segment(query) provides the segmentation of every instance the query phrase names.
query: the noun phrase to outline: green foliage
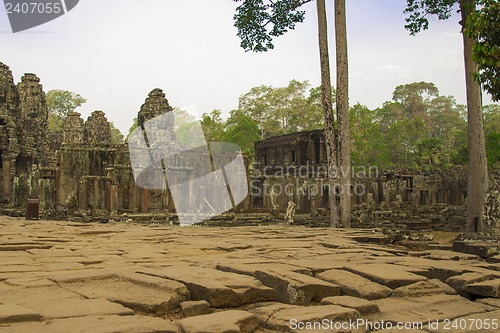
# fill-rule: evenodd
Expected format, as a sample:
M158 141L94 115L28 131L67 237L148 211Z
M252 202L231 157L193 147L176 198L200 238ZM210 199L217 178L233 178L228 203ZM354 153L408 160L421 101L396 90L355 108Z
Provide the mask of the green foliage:
M46 100L49 113L55 115L57 118L62 119L70 112L74 111L78 107L85 103L87 100L80 95L76 93L70 91L64 90L50 90L46 95Z
M252 88L249 92L241 96L239 100L239 110L257 123L259 130L261 139L299 131L323 128L324 124L321 109L320 99L321 93L319 88L309 89L309 96L306 95L310 84L306 81L300 82L295 80L291 80L288 86L275 88L267 86L261 86Z
M458 3L458 0L407 0L407 7L403 12L409 16L405 19L406 23L405 28L410 31L411 35L415 35L422 30L427 30L429 25L429 17L434 16L441 20L445 20L451 17L452 12Z
M377 166L381 168L386 168L390 167L392 163L390 158L388 146L385 141L384 135L380 130L380 126L378 121L376 112L358 103L350 108L351 147L351 156L353 165L358 166Z
M226 122L226 130L222 137L222 141L229 142L237 144L246 155L252 157L254 156L254 142L259 140L259 130L257 122L239 110L232 110L230 116Z
M489 168L500 169L500 105L495 105L493 104L485 106L483 111L484 117L485 132L486 148Z
M500 3L496 0L478 0L480 6L478 10L470 15L466 22L465 32L468 36L477 40L473 50L473 58L479 68L479 74L477 78L484 88L492 97L494 101L500 101Z
M112 144L122 144L124 141L124 136L118 128L116 128L113 122L108 122L110 123L111 131L111 138Z
M214 110L209 114L203 113L201 123L206 140L210 142L220 142L224 141L223 137L225 130L225 124L221 117L221 110Z
M234 16L235 26L238 30L237 34L241 41L241 47L247 51L264 52L274 48L272 41L274 37L282 35L289 30L293 30L297 23L303 22L305 16L305 12L298 9L303 5L313 0L276 0L272 1L256 0L233 0L241 3L236 9L236 13Z
M85 103L87 101L83 97L76 93L70 91L64 90L50 90L46 95L46 101L49 115L48 122L48 129L53 131L57 131L62 129L63 121L67 114L74 111L78 107Z
M133 131L138 127L138 119L137 117L133 119L133 123L132 124L128 131L127 138L128 138Z
M439 91L433 83L421 82L409 83L411 84L400 85L396 87L393 93L393 100L398 103L401 103L406 110L411 114L420 114L424 112L427 104L431 98L438 97Z
M412 168L428 171L445 170L455 164L463 164L466 160L466 123L463 117L464 106L457 104L453 97L439 95L439 91L434 84L425 82L419 82L397 86L393 95L393 101L387 102L382 107L371 112L365 111L365 120L361 121L361 125L353 124L353 159L381 167L394 166ZM360 122L358 113L351 111L354 122ZM370 159L366 157L373 148L378 154ZM359 157L355 154L360 151L358 146L367 147ZM359 133L364 133L364 137L359 138ZM377 126L377 133L373 126Z

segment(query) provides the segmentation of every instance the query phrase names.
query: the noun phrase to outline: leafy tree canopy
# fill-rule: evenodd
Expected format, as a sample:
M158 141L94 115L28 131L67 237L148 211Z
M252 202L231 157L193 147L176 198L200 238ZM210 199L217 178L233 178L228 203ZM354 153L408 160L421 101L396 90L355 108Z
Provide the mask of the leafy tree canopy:
M273 37L277 37L282 35L288 31L294 29L296 24L304 21L306 11L300 10L301 6L313 0L270 0L266 1L262 0L233 0L241 3L237 8L234 16L235 26L238 30L237 34L241 41L241 46L244 50L249 51L264 52L274 48L272 41Z
M414 35L423 30L427 30L429 26L429 16L435 16L440 20L445 20L451 17L453 10L457 8L458 0L407 0L407 7L403 12L409 16L404 20L408 23L404 26L413 35Z
M86 102L85 98L78 94L70 91L64 90L50 90L46 95L46 100L49 116L48 122L49 124L49 130L58 130L62 128L63 120L69 112L73 112L78 107L82 105Z
M59 118L59 119L63 119L68 113L74 111L78 107L85 103L87 100L80 95L76 93L70 91L64 90L50 90L46 95L46 99L49 113L53 114Z
M252 88L249 92L240 97L238 110L252 119L258 124L261 139L270 137L299 131L323 128L324 124L321 108L321 92L320 88L314 88L310 89L310 85L308 81L301 82L293 79L286 87L279 87L261 86Z

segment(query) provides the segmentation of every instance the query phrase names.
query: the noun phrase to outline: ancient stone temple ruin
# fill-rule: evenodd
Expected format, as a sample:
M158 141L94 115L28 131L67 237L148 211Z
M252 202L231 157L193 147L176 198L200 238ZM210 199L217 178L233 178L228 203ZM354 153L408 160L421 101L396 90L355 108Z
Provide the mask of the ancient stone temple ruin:
M140 187L135 182L130 160L128 142L121 144L113 144L111 138L111 127L103 111L94 111L85 122L78 112L70 112L64 121L61 133L52 133L52 137L46 137L48 113L45 103L45 94L39 79L33 74L26 74L16 88L9 68L1 63L0 70L1 87L0 100L0 166L2 170L0 182L2 206L6 209L15 209L22 212L29 197L38 198L43 215L47 217L88 216L117 216L125 213L162 214L173 214L176 208L168 186L153 189ZM171 157L168 167L174 184L203 176L207 161L202 161L206 154L186 152ZM161 89L152 89L137 115L139 127L143 127L146 122L173 111ZM190 201L195 202L202 202L203 198L199 198L200 188L188 187L185 192L186 197L180 205ZM167 142L174 140L172 129L168 135L156 136L156 141L160 139ZM149 144L153 145L161 143L154 141L154 136L149 136ZM238 208L248 207L249 197Z
M103 111L94 111L85 122L80 113L72 112L67 115L60 133L47 134L48 113L43 88L36 74L25 74L16 86L8 66L0 63L0 200L4 213L23 212L29 197L38 198L43 216L55 218L104 216L108 218L118 218L127 214L164 215L166 220L175 216L176 205L167 184L160 189L142 188L136 184L129 154L129 143L113 144L111 138L111 127ZM328 223L329 197L331 193L326 176L326 150L323 131L315 130L275 137L255 143L255 159L248 171L248 195L232 212L270 213L279 218L285 215L292 221L309 225ZM465 224L465 209L467 188L465 171L458 169L445 175L419 173L401 170L379 170L375 168L352 168L353 183L348 190L352 198L353 225L366 227L381 226L404 226L410 229L430 228L448 230L462 230ZM207 162L201 160L204 155L185 153L171 158L172 164L167 166L178 183L204 176L203 168ZM137 115L139 127L143 127L146 122L173 111L161 89L152 89ZM185 201L203 204L201 188L189 188ZM492 172L491 180L497 190L487 197L489 201L498 206L498 173ZM487 210L491 221L497 220L498 208ZM186 165L196 165L195 169Z

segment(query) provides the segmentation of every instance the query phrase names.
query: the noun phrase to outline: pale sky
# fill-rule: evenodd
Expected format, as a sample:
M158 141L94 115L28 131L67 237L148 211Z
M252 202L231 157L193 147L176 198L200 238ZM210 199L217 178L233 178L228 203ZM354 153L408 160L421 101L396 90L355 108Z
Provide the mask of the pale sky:
M86 119L93 110L101 110L125 134L148 94L154 87L163 89L171 105L182 108L197 116L218 108L226 115L238 106L238 97L258 85L285 86L292 79L309 81L314 87L320 84L320 75L315 2L305 5L306 21L275 41L275 49L265 53L244 52L233 26L233 17L237 4L230 0L81 0L74 9L58 19L24 32L12 33L4 7L0 5L0 61L11 67L16 84L25 72L37 73L46 92L52 89L62 89L77 92L89 101L77 110ZM397 85L420 81L434 82L442 94L454 96L460 104L465 104L465 82L463 66L463 47L457 13L448 21L432 21L429 30L412 37L404 28L404 14L405 0L347 0L350 88L350 104L358 102L372 108L380 107L384 102L391 99L393 90ZM332 5L329 9L330 53L333 81L335 85L335 53ZM489 96L484 94L484 103L491 103Z

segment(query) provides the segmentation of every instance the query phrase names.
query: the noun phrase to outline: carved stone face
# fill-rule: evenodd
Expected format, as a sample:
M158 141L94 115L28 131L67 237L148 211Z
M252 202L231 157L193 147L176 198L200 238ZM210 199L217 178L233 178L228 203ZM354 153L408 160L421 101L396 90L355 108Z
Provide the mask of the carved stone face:
M36 118L37 114L37 107L33 107L33 106L29 108L28 116L32 118Z

